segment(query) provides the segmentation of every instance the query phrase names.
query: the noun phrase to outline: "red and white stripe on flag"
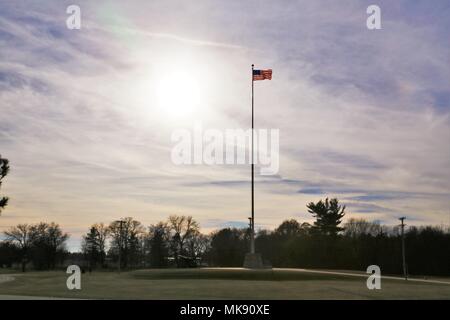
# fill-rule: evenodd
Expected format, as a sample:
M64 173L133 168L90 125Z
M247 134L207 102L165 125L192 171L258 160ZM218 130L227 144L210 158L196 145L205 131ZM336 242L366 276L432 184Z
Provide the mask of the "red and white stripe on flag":
M272 78L272 69L268 69L266 70L253 70L253 81L262 80L266 80L264 79L271 80Z

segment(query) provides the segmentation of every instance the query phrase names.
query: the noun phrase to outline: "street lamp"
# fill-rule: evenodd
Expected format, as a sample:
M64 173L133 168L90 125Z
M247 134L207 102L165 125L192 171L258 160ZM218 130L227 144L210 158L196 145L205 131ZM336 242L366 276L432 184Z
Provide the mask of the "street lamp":
M402 256L403 272L405 280L409 279L408 278L407 273L406 261L405 248L405 239L404 228L405 226L404 221L406 218L407 217L402 217L398 219L401 221L401 229L402 247Z

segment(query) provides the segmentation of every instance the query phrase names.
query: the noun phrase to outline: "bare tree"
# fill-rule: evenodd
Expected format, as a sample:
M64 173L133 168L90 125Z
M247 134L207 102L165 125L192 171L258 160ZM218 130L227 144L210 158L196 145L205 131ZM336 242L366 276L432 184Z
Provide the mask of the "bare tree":
M122 259L121 263L125 268L129 265L135 262L139 257L142 251L142 235L145 231L145 229L141 222L135 220L131 217L127 217L119 221L112 222L109 227L110 232L111 236L111 250L112 252L120 250L121 255L123 259Z
M31 226L24 224L20 224L15 227L13 227L9 230L4 233L8 241L14 242L18 245L21 250L21 258L22 272L26 272L27 255L28 251L32 244L33 239Z
M206 253L210 246L211 238L197 231L198 232L193 232L190 237L187 238L186 243L187 251L189 256L196 259L202 259L205 253Z
M99 249L102 254L101 263L103 266L106 253L106 245L108 237L109 237L110 231L109 227L107 226L103 223L98 223L93 225L96 229L98 233L98 243Z
M58 258L61 258L65 251L65 244L69 237L67 233L63 232L59 225L53 222L49 223L41 222L30 227L30 236L33 247L33 261L34 267L52 269L56 267Z
M199 226L197 222L190 216L179 216L173 215L169 217L168 222L169 229L171 233L171 244L172 250L177 264L179 267L179 256L184 254L186 251L185 245L187 241L190 237L195 236L199 231Z
M376 222L370 222L364 219L350 218L344 225L344 234L350 237L354 238L363 235L370 235L375 236L381 234L382 230L380 224Z

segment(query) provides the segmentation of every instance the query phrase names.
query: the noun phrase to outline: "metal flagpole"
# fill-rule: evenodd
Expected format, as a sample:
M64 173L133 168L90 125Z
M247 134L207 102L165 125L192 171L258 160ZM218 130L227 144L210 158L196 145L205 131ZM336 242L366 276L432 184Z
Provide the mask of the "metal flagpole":
M252 111L251 120L252 124L251 139L252 137L251 164L251 175L252 173L251 182L251 211L252 209L251 216L251 253L254 254L255 252L255 245L254 240L255 242L254 221L254 135L254 118L253 114L254 110L254 81L253 76L254 64L252 64Z

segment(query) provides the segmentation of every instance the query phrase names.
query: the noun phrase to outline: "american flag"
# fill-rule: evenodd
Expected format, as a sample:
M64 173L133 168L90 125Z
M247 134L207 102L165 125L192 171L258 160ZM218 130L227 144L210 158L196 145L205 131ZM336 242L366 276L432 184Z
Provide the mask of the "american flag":
M266 79L271 80L272 78L272 69L268 69L266 70L253 70L253 81L261 80L265 80Z

